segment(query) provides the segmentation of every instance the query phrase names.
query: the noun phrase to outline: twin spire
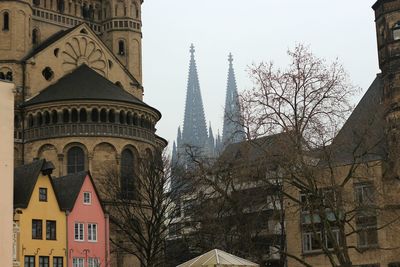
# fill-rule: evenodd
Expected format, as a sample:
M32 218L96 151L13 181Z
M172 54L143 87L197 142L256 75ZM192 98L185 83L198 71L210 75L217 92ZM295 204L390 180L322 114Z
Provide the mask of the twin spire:
M214 138L213 132L210 123L208 131L206 123L202 98L195 57L195 47L191 43L190 50L190 55L189 74L187 87L185 109L183 131L178 127L177 143L174 142L173 149L173 160L177 161L179 154L184 154L185 150L185 146L195 147L201 149L204 156L215 158L228 144L238 142L244 140L243 129L238 122L240 121L240 109L238 101L238 95L236 81L233 66L233 57L230 53L228 59L229 65L225 104L223 134L222 139L219 134Z

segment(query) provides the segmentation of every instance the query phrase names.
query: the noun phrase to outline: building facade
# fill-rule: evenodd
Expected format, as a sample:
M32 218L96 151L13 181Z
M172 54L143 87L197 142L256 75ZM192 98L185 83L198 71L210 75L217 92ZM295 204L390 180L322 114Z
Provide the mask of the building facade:
M104 1L26 0L22 1L0 1L0 78L14 82L16 87L14 126L14 160L16 167L38 158L44 158L52 162L55 167L53 174L58 177L90 169L95 181L112 168L120 170L127 166L132 166L129 173L120 178L122 187L129 187L139 158L143 157L146 153L166 146L167 142L156 134L156 123L162 118L159 111L143 102L144 88L142 84L142 32L141 7L144 0ZM125 266L124 260L118 260Z
M82 172L58 178L53 178L53 182L60 204L61 209L66 212L67 234L68 267L83 266L102 266L106 267L110 266L109 227L108 215L105 214L93 180L88 172Z
M17 167L14 171L14 211L15 209L14 222L19 226L19 232L17 242L17 253L16 262L25 267L54 266L60 267L66 265L67 246L66 219L65 213L60 209L59 204L50 175L54 168L51 162L43 160L38 160L31 163Z
M398 193L400 189L399 178L399 143L398 116L400 75L400 0L378 0L373 6L375 17L379 66L381 70L340 131L333 141L330 155L334 168L329 168L321 162L320 166L320 178L317 183L319 195L323 197L322 205L332 202L338 208L326 207L324 214L312 210L312 201L305 192L297 191L295 195L299 204L292 200L285 200L286 215L287 253L298 258L288 257L288 266L304 266L301 260L313 266L332 266L332 259L338 262L338 255L347 255L348 259L342 259L352 266L389 267L400 266L399 250L400 240L397 234L400 228L398 217L399 209ZM347 250L345 254L340 252L341 246ZM345 186L340 186L348 176Z
M11 83L0 80L0 118L3 122L0 127L0 164L1 182L2 186L0 188L0 209L2 212L0 219L0 241L0 262L0 266L12 266L13 257L13 239L12 241L13 233L12 215L13 213L13 160L13 150L12 146L13 140L13 115L14 95L13 90L15 86Z

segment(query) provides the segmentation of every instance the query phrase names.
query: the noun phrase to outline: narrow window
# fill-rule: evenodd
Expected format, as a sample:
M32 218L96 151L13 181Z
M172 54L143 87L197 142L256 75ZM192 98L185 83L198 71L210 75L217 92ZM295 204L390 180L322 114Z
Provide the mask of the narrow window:
M89 223L88 226L88 241L95 242L97 242L97 224L95 224Z
M74 237L75 241L84 241L84 224L82 223L75 223L74 232Z
M93 122L98 122L99 118L99 113L97 109L92 109L91 116L92 123Z
M39 188L39 201L42 202L47 202L47 188Z
M75 123L78 121L78 111L76 109L72 109L71 114L71 120L74 124Z
M82 148L75 146L68 150L67 157L67 173L69 174L76 173L82 171L84 171L85 167L84 160L84 152Z
M49 257L47 256L39 256L39 267L49 267Z
M56 221L54 221L48 220L50 221L46 221L46 240L56 240Z
M3 17L3 31L8 31L9 29L9 14L8 12L4 12Z
M127 199L134 199L135 194L134 173L134 157L132 151L128 149L126 149L122 152L121 157L121 190L121 197Z
M25 256L24 259L24 267L35 267L35 256Z
M91 204L91 193L89 192L84 192L83 195L83 203L88 205Z
M79 118L80 122L86 122L87 120L87 114L86 109L81 109L80 111Z
M125 55L125 44L123 40L120 40L118 43L118 54L121 55Z
M65 123L69 123L69 116L70 118L69 114L69 111L65 109L63 111L63 122Z
M53 257L53 267L63 267L63 257Z
M33 45L37 45L39 41L38 31L37 29L33 29L32 32L32 43Z
M32 221L32 239L42 239L42 220L38 220L34 219Z
M6 77L4 73L2 72L0 72L0 79L5 80L5 76Z
M52 116L52 123L55 124L58 122L58 114L56 110L53 110L52 113L51 118Z

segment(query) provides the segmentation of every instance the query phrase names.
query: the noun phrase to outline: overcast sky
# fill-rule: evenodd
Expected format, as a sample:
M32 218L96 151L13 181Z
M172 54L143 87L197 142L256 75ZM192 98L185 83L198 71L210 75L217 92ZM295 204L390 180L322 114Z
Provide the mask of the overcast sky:
M374 15L371 7L376 0L275 0L145 0L143 4L143 66L145 94L144 101L162 112L163 117L157 125L157 134L165 138L171 143L176 139L177 127L183 124L184 110L189 61L189 47L192 42L196 48L196 59L207 124L210 120L215 134L222 131L222 123L228 67L227 57L230 51L234 56L234 65L239 92L252 87L247 71L249 65L256 62L273 60L277 65L284 66L289 62L286 54L287 48L292 48L299 42L309 45L316 55L331 61L337 57L349 73L354 84L362 88L359 99L371 83L379 71L377 59Z

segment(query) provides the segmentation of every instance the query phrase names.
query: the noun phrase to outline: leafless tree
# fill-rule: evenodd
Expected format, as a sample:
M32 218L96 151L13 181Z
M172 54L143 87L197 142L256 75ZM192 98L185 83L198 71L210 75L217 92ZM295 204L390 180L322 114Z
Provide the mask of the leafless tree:
M111 241L114 247L125 254L134 255L140 262L141 266L153 267L165 265L165 241L176 207L173 201L175 192L178 188L171 190L171 175L169 159L165 155L161 156L161 152L153 156L149 155L140 159L136 163L138 167L130 177L126 177L118 170L111 166L105 166L101 180L101 192L103 196L104 202L110 214L110 222L115 234L111 236ZM121 180L129 178L128 182Z
M285 198L286 216L298 216L302 225L303 237L302 246L304 251L318 250L328 258L332 266L352 266L352 250L363 253L363 243L370 241L374 244L377 238L376 231L391 224L399 217L395 213L382 221L382 225L377 225L376 219L383 207L382 202L383 186L375 181L382 179L373 172L382 167L382 159L376 156L386 154L381 149L384 142L383 133L383 114L379 104L379 90L375 90L375 95L357 111L360 115L339 132L352 110L351 97L360 90L349 82L348 75L338 61L329 64L313 55L308 47L298 44L294 50L287 51L291 61L287 69L276 68L273 63L261 63L250 67L250 74L255 87L244 92L241 99L242 119L250 142L262 149L255 141L261 136L284 133L285 138L280 141L280 150L277 157L276 152L264 149L265 158L273 159L275 165L280 171L276 179L283 181L282 194ZM292 258L306 266L312 266L304 257L292 253L284 248L280 248L282 255ZM353 189L362 191L354 193L362 199L354 199ZM358 183L361 189L353 188Z

